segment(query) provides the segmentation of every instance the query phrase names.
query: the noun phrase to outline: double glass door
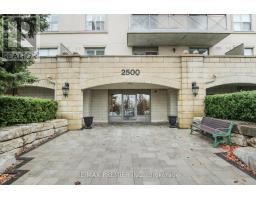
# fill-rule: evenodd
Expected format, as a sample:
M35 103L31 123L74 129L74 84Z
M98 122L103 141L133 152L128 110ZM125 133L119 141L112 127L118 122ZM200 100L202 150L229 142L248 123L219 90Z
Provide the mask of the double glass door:
M112 122L133 122L131 121L138 122L150 122L150 91L148 90L124 90L120 91L116 90L113 90L109 92L109 121Z

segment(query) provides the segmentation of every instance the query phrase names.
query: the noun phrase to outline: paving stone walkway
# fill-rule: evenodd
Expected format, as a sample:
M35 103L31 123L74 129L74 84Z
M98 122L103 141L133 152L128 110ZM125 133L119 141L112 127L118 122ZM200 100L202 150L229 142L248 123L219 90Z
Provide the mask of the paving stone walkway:
M27 170L31 170L12 184L74 184L77 180L83 184L256 184L255 180L241 171L215 155L214 153L223 151L219 148L212 148L209 140L203 136L196 134L191 136L188 129L181 129L169 128L163 125L144 125L132 124L128 125L116 125L96 126L92 129L88 130L71 131L25 154L24 157L33 157L35 158L19 169Z

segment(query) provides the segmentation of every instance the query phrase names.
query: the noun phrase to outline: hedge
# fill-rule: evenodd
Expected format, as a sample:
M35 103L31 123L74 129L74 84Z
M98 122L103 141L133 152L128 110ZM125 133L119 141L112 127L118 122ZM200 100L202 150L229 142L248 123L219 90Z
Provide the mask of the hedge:
M205 115L211 117L224 119L237 120L245 121L256 122L256 91L248 91L246 92L240 92L227 94L223 94L206 96L205 101Z
M5 96L0 96L0 126L6 126L16 124L22 124L38 122L44 122L44 121L56 118L57 106L57 102L53 100L37 98L27 97Z

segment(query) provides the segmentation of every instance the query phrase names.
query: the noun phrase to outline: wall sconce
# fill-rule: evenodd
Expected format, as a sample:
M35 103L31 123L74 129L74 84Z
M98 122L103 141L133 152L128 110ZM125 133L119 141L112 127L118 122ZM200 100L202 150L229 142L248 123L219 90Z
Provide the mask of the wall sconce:
M69 83L67 82L65 82L63 87L62 88L63 94L66 98L68 96L69 92Z
M199 85L198 87L196 82L192 82L192 92L194 96L197 96L199 89Z

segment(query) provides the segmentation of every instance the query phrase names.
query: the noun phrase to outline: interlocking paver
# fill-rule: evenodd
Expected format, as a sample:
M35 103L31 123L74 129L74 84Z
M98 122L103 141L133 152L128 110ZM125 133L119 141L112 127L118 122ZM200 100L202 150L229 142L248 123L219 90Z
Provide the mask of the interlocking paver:
M214 153L222 151L220 148L212 148L210 140L203 136L195 134L190 136L189 130L185 129L168 128L166 125L160 125L120 124L121 125L96 126L91 129L87 129L76 131L70 131L39 147L25 154L24 157L33 157L35 158L20 168L29 171L12 184L74 184L77 180L83 184L256 184L255 180L249 176L215 155Z

